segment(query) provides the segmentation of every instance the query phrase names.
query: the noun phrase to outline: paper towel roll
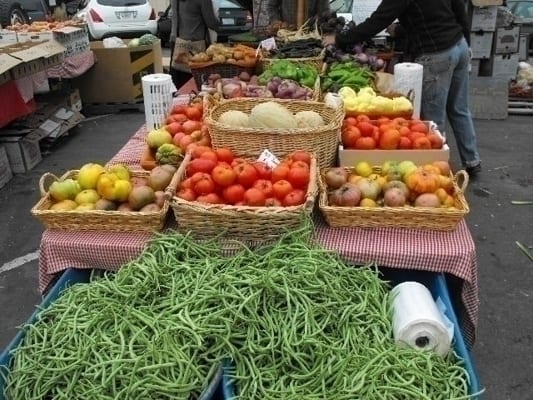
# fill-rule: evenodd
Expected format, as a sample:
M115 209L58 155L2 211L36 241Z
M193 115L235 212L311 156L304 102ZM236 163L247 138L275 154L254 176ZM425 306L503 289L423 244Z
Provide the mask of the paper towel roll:
M420 118L423 77L423 65L416 63L409 63L399 63L394 65L394 91L401 93L411 99L413 104L413 118Z
M146 124L148 130L157 129L163 126L165 119L170 112L173 104L173 94L176 90L171 75L158 73L159 74L150 74L142 77L142 89L144 101Z
M433 350L442 356L450 350L453 332L447 329L446 323L434 300L429 290L423 285L417 282L404 282L395 286L391 291L393 311L393 333L395 342L405 344L413 348L423 350Z

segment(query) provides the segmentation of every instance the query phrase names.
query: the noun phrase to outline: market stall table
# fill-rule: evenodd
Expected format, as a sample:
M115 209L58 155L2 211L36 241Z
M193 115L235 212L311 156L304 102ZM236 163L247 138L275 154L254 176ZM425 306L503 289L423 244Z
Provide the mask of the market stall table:
M454 275L463 281L461 300L465 310L461 310L465 340L471 345L474 343L478 309L477 284L477 261L474 242L465 221L461 221L454 231L411 230L398 228L375 228L371 229L351 228L330 228L320 216L315 216L316 238L325 248L338 252L345 261L357 265L369 262L392 268L440 272ZM151 237L151 233L141 232L69 231L57 230L45 230L41 239L39 265L39 289L44 292L56 274L70 267L79 268L97 268L115 270L129 261L135 259L143 250ZM134 169L140 169L140 157L145 147L144 137L147 130L142 126L119 152L108 163L125 163ZM174 216L170 211L166 229L176 228Z

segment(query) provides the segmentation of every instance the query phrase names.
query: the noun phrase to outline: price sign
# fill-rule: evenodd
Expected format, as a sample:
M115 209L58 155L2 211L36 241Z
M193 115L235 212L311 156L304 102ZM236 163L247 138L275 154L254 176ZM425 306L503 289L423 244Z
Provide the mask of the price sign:
M261 154L258 159L258 161L265 163L268 167L273 168L274 168L280 164L280 160L271 152L269 150L265 149Z
M272 50L276 48L276 43L274 37L270 37L260 42L260 47L268 51Z

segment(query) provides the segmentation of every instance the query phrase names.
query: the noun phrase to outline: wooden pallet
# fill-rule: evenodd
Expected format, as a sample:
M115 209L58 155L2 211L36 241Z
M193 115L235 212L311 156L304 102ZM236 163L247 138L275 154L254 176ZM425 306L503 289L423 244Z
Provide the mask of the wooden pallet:
M90 115L111 114L126 111L131 111L144 112L144 100L140 100L136 102L114 103L84 103L83 106L83 110L82 110L85 115Z
M533 99L525 98L512 98L510 97L508 101L508 114L525 115L533 115Z

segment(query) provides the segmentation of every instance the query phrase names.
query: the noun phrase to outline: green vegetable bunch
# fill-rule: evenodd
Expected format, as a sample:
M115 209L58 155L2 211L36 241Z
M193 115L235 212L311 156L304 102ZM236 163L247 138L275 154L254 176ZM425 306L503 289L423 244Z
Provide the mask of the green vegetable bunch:
M314 87L318 74L315 68L308 64L297 64L288 60L276 60L271 62L269 66L258 78L258 83L261 85L266 85L272 78L277 77L284 79L290 79L296 81L301 85L310 88Z
M342 87L349 87L357 91L362 88L374 85L375 74L367 67L360 66L357 62L349 61L347 62L335 62L330 65L326 74L322 79L321 88L323 92L337 92Z

